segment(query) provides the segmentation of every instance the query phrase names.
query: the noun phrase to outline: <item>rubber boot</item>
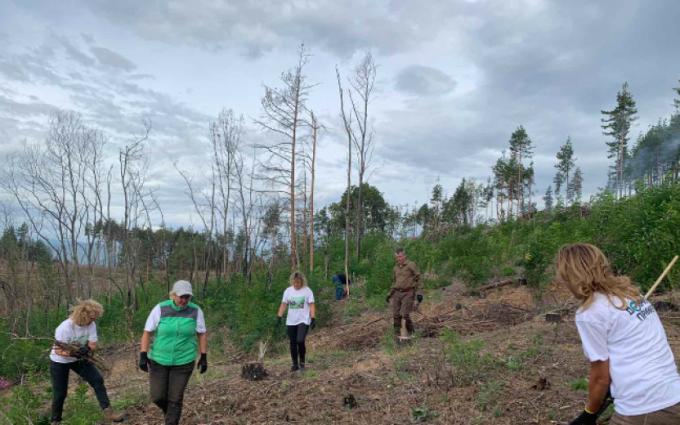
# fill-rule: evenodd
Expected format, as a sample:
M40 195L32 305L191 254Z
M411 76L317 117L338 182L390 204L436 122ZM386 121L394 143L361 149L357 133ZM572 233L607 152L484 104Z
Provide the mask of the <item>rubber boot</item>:
M104 418L104 423L109 424L113 422L122 422L125 418L125 414L121 412L116 412L111 409L111 407L109 407L103 410Z
M400 336L401 326L401 318L394 318L393 321L394 333L395 337L396 337Z
M405 318L405 326L409 336L412 336L414 332L414 326L412 321L409 316L408 318Z

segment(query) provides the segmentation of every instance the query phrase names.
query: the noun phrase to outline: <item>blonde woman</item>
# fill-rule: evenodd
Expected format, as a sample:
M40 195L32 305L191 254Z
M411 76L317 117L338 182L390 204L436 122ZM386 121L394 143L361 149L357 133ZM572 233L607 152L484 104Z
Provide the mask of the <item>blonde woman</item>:
M281 323L283 314L288 310L286 322L288 335L290 344L290 351L292 362L291 371L304 370L306 351L305 340L308 330L315 328L315 318L316 312L313 293L307 285L306 278L302 272L296 271L291 274L289 280L290 286L284 291L281 303L277 313L277 324Z
M618 276L613 273L606 257L597 247L589 244L574 244L561 247L556 259L556 280L567 287L580 303L575 319L585 355L590 362L588 399L583 412L570 424L595 424L599 410L608 391L614 399L615 413L609 425L663 425L680 424L680 377L661 322L653 306L641 297L640 293L627 276Z
M63 405L67 395L69 372L72 370L83 378L93 389L100 406L103 410L106 423L114 422L123 420L123 415L115 413L111 408L103 378L97 368L87 359L96 348L98 339L95 321L103 315L104 310L102 305L91 299L79 301L71 310L70 316L57 327L55 333L55 338L57 342L53 347L50 354L50 369L53 392L51 419L52 424L60 424L62 419ZM79 348L69 349L65 346L74 346Z

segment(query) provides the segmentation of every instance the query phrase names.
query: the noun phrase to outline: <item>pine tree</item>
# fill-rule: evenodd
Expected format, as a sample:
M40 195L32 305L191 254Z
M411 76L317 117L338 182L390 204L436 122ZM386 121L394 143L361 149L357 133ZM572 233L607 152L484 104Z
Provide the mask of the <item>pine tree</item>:
M568 137L564 145L562 145L556 155L558 161L555 165L557 172L554 182L556 186L556 192L557 194L560 190L563 184L566 190L567 205L572 201L570 195L569 197L570 172L573 168L575 164L573 146L569 137Z
M549 212L552 211L553 205L553 196L552 187L550 184L547 189L543 198L545 207L545 210Z
M609 111L602 110L601 112L604 116L601 121L604 135L613 137L613 141L606 143L608 147L608 158L615 158L615 166L614 164L615 177L614 184L620 198L624 193L625 161L628 155L628 148L629 134L632 123L637 119L636 115L637 113L636 104L629 90L628 82L624 82L621 90L617 94L617 104L615 108Z
M673 88L673 89L679 97L674 99L674 104L676 111L676 112L680 113L680 86ZM680 83L680 79L678 82Z
M571 181L567 190L569 198L575 203L580 203L582 195L583 176L580 167L576 167L573 177Z
M512 134L509 142L511 158L515 163L517 177L516 182L517 199L518 203L518 211L525 211L524 199L525 195L525 184L528 180L528 173L533 171L524 167L523 161L531 158L533 149L532 142L523 126L520 125ZM529 186L529 192L530 190L530 183Z

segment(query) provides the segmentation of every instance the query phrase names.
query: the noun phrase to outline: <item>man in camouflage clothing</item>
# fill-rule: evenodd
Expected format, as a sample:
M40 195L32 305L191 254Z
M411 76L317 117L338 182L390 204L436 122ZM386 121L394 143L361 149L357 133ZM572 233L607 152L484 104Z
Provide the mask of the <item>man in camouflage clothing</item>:
M406 328L409 334L413 333L414 329L410 314L414 307L414 301L417 300L418 304L423 301L422 288L418 266L412 261L408 260L403 248L396 248L395 253L396 263L393 270L393 284L389 293L386 299L389 303L393 318L394 328L395 335L399 336L401 327L401 320L404 319Z

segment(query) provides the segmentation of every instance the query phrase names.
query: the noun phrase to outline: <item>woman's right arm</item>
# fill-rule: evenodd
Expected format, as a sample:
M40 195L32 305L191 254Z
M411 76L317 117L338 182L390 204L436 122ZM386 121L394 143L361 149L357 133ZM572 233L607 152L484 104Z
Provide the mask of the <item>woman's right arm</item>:
M281 303L278 310L277 315L278 317L282 317L286 310L287 304L283 303Z
M140 352L148 352L149 350L150 345L151 333L145 330L141 338L140 345Z

